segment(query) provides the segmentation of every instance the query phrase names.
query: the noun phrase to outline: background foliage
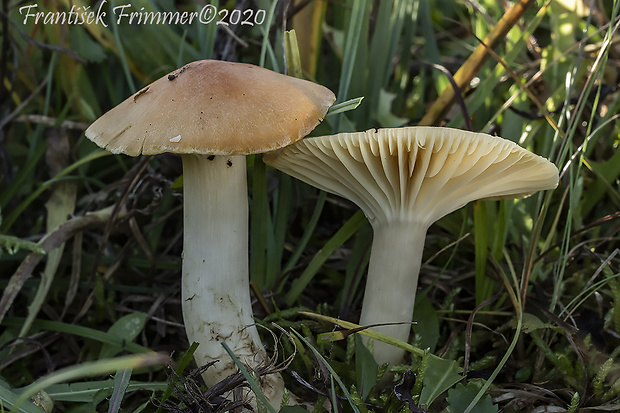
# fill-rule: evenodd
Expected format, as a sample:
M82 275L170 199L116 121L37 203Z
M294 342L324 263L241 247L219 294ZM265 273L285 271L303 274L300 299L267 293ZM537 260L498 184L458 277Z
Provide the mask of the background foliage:
M364 97L357 109L328 117L313 135L417 124L440 124L500 135L554 161L562 174L559 189L518 201L476 202L440 220L428 232L415 317L413 352L405 365L395 368L394 383L375 380L382 372L353 333L345 337L327 320L298 313L302 310L355 322L359 313L371 237L370 227L354 205L306 186L264 166L259 155L250 158L251 266L256 319L270 327L273 321L292 332L299 354L284 375L290 389L322 410L323 402L337 404L342 411L531 411L620 411L620 291L618 237L620 155L618 151L618 1L593 0L575 9L569 0L507 2L451 0L233 1L213 3L219 10L265 10L262 25L216 24L169 25L116 23L83 25L24 22L23 6L36 5L36 11L96 10L101 3L59 0L31 2L3 0L0 16L0 283L4 292L0 304L0 402L9 407L23 394L36 393L37 403L22 402L21 411L69 411L166 409L211 411L197 374L193 374L180 309L179 283L182 219L180 160L170 154L138 159L109 155L84 138L83 130L101 114L154 80L190 61L208 58L247 62L312 79L336 92L339 102ZM206 6L202 1L133 0L104 2L104 9L129 3L135 11L194 11ZM447 73L459 71L455 78L464 97L463 105L441 105L440 96L453 90ZM473 51L498 28L505 28L486 61ZM161 367L166 361L151 350L173 357L173 369ZM295 44L284 31L295 28L299 58L295 58ZM292 353L291 341L282 338L282 356ZM512 20L501 19L521 6L528 6Z

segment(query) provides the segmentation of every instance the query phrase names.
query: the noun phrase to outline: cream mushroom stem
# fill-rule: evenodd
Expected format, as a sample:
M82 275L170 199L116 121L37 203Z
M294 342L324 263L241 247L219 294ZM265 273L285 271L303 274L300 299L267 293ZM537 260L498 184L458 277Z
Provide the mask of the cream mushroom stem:
M237 367L227 353L221 343L225 341L242 363L251 369L266 363L268 358L261 341L253 318L249 288L248 245L248 207L245 156L183 155L184 205L184 241L182 283L182 304L184 320L189 341L200 343L194 355L199 366L218 360L203 375L207 385L211 386L237 371ZM261 378L264 393L272 404L278 407L285 387L279 374L270 374Z
M387 222L372 222L374 232L366 286L360 320L360 325L371 325L383 323L391 323L385 326L373 326L372 329L407 343L411 327L415 298L427 226L417 221L405 220ZM405 351L397 347L375 340L373 344L375 361L380 365L384 363L397 364L403 359Z

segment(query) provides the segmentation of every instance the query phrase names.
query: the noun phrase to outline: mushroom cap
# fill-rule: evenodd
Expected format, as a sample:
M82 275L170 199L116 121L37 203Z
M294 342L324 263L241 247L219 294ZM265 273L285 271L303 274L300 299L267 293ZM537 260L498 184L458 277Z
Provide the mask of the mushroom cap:
M536 191L555 188L558 183L558 169L549 161L522 148L511 141L485 134L440 127L407 127L373 130L357 133L347 133L305 139L264 157L265 162L309 184L351 200L360 207L372 223L414 219L427 226L471 201L479 199L524 197Z
M133 156L167 152L183 154L243 155L274 150L296 141L311 132L320 122L335 99L334 95L329 89L311 82L283 75L254 65L211 60L204 60L190 63L162 77L116 106L98 119L86 131L86 137L109 151Z

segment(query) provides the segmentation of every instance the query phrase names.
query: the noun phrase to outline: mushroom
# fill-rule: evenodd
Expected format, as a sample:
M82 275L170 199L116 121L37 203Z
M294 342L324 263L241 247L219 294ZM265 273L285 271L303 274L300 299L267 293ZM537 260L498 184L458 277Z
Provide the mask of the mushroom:
M86 136L98 145L112 152L133 156L158 154L165 152L181 154L183 163L184 223L182 278L182 304L184 321L189 341L200 343L194 355L199 366L218 361L202 375L209 387L238 370L220 342L225 341L239 359L251 369L268 361L253 319L249 286L248 249L248 212L246 162L245 155L274 150L296 141L312 131L323 118L335 98L331 91L315 83L283 75L254 65L208 60L190 63L150 84L96 120L86 131ZM263 391L273 405L279 404L284 386L278 374L263 377Z
M372 328L399 340L407 341L410 333L417 284L426 232L431 224L473 200L489 198L522 197L539 190L556 188L558 181L558 170L551 162L522 148L510 141L484 134L439 127L406 127L402 128L371 130L359 133L349 133L305 139L264 157L265 162L307 183L350 200L360 207L372 225L374 233L360 323L367 326L383 323L399 323ZM377 341L374 345L374 357L377 362L395 364L402 360L405 351Z

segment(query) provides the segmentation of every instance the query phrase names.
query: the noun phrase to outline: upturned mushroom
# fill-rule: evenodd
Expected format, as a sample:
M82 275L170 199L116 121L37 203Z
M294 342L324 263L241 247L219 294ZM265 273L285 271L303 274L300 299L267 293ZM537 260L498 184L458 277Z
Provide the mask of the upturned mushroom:
M182 285L182 301L184 321L189 341L200 343L194 355L199 366L218 361L202 375L210 387L238 370L220 343L224 340L239 359L251 369L267 362L267 356L254 322L249 291L248 247L248 212L246 162L245 155L275 150L296 141L311 132L321 121L335 98L332 92L319 85L248 64L205 60L191 63L164 76L136 93L102 116L87 129L86 136L98 145L114 153L133 156L169 153L181 154L183 166L184 222ZM283 390L282 379L277 373L262 378L263 391L271 403L279 405Z
M403 128L371 130L359 133L349 133L305 139L266 156L265 162L311 185L351 200L360 207L373 227L374 233L360 324L400 323L372 328L397 339L407 342L410 332L417 284L426 232L431 224L473 200L491 198L524 197L536 191L555 188L558 183L558 170L551 162L522 148L510 141L484 134L439 127L407 127ZM404 351L385 343L374 342L374 358L379 363L399 363L404 355Z

